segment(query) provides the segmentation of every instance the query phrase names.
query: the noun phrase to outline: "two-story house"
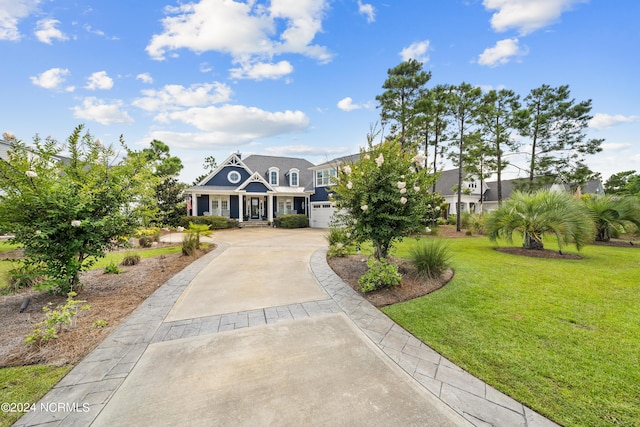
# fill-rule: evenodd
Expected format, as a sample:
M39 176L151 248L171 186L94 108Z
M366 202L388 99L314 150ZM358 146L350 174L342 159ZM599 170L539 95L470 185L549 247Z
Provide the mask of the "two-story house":
M309 168L314 165L305 159L270 156L252 155L243 160L239 152L230 156L198 184L186 190L188 214L194 216L213 215L236 219L240 222L249 221L271 221L279 215L295 213L308 215L310 198L313 193L313 175Z

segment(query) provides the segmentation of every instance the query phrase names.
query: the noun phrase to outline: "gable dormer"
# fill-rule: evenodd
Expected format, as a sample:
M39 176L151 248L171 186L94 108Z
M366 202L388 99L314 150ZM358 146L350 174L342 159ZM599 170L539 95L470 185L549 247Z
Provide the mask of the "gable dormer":
M280 173L279 168L275 167L270 167L267 174L267 182L272 186L279 186L279 175Z
M298 187L299 185L300 177L300 173L299 169L295 168L291 168L288 172L287 175L290 187Z

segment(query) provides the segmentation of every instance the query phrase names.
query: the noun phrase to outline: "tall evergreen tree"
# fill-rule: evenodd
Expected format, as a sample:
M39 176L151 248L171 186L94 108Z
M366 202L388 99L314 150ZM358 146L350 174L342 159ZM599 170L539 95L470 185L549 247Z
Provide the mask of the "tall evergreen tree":
M515 94L512 90L502 89L498 91L492 89L484 95L482 99L478 117L478 121L482 129L483 136L488 145L486 153L495 170L497 177L497 193L498 203L502 204L502 172L510 164L504 157L505 153L514 152L518 149L519 145L516 141L511 138L511 133L516 129L516 113L520 108L519 95Z
M405 150L415 145L414 140L418 134L415 119L418 114L416 107L416 102L420 97L424 87L431 77L431 73L422 70L423 64L415 59L410 59L388 70L388 77L382 86L385 91L376 97L381 109L381 121L383 126L391 122L391 134L399 136L401 146Z
M452 152L452 159L458 168L457 202L456 207L456 230L461 232L461 201L462 189L465 161L465 152L470 147L471 143L478 140L477 135L472 135L472 128L475 122L479 107L479 102L482 94L480 88L471 86L470 84L462 82L459 86L452 87L450 99L450 108L452 120L454 127L455 138L452 142L458 152Z
M524 99L525 107L518 112L518 128L521 135L531 139L531 147L528 184L530 188L539 185L551 182L559 178L572 182L584 180L587 175L584 170L585 166L583 160L586 155L602 151L602 139L587 139L585 133L590 118L591 100L578 102L570 98L569 86L565 85L554 88L547 84L532 90Z

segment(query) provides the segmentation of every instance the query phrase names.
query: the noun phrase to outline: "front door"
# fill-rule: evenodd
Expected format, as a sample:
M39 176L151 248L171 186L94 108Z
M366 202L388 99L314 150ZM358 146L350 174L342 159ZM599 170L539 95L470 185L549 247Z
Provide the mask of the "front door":
M253 219L260 219L260 215L259 198L253 197L250 200L250 218Z

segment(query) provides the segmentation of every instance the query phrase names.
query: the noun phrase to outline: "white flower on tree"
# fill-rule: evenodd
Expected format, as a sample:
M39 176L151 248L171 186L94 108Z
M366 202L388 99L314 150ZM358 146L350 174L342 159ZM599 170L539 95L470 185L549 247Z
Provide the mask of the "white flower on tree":
M74 227L80 227L81 225L81 221L79 220L72 220L71 222L71 226Z
M397 182L397 187L400 189L404 189L406 186L406 182Z
M401 197L400 201L403 205L407 203L408 199L404 197Z
M25 172L26 176L30 178L34 178L38 176L36 172L31 170Z
M368 205L364 204L366 205L362 205L361 208L362 211L367 211L368 207Z
M384 157L382 153L380 153L380 154L375 160L378 167L381 167L384 162Z

